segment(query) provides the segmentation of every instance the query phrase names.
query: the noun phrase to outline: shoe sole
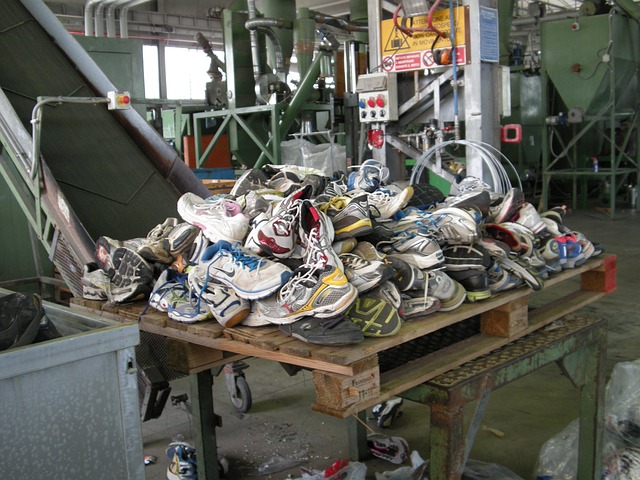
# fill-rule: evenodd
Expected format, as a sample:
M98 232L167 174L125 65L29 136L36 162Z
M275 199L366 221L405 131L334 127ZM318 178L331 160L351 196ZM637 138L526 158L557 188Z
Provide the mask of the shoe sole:
M472 303L490 298L491 296L491 290L475 291L469 291L467 290L466 294L466 298L468 302Z
M353 322L360 326L363 332L366 337L382 337L391 336L397 334L403 324L397 312L390 304L382 300L369 302L365 302L366 298L362 299L358 298L355 303L347 313L347 317Z
M455 287L454 293L450 299L446 300L439 299L440 301L440 307L439 311L444 312L448 312L454 310L463 304L467 296L467 292L462 285L458 282Z
M111 283L117 287L128 287L133 284L146 284L153 280L153 269L138 253L125 247L115 249L112 256L113 266L109 273Z

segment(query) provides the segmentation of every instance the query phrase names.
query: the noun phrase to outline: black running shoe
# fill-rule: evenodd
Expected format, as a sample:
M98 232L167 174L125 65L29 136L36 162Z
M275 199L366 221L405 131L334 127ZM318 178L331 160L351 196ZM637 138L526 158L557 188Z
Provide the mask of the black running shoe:
M360 327L354 323L346 319L343 314L337 317L329 318L305 317L290 324L284 324L279 326L280 330L288 335L308 343L323 345L346 345L360 342L364 339L364 335Z
M448 246L443 249L443 253L445 258L445 265L448 272L450 271L474 269L480 269L484 270L488 268L492 265L492 258L485 248L478 244L470 245L454 245Z
M45 315L40 298L35 295L29 295L22 293L12 293L0 298L0 351L23 346L31 344L37 336L41 321Z
M470 302L474 302L490 298L491 294L486 270L470 269L469 270L447 271L447 274L454 280L460 283L465 288L467 295L466 299Z
M427 183L418 183L412 185L414 193L407 203L407 207L412 206L422 210L429 210L445 200L445 195L437 188Z

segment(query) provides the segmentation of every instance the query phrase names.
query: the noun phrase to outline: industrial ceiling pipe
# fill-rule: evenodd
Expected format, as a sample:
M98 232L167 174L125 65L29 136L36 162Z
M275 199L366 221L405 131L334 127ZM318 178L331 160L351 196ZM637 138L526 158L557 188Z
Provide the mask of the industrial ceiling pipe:
M104 11L106 6L118 0L102 0L97 6L95 10L94 20L95 24L95 37L103 37L105 32L104 25Z
M94 36L94 31L93 14L94 6L103 0L87 0L84 9L84 16L85 36Z
M120 28L121 38L128 38L128 10L132 7L151 1L152 0L126 0L124 1L118 0L121 5L124 4L124 5L120 13Z

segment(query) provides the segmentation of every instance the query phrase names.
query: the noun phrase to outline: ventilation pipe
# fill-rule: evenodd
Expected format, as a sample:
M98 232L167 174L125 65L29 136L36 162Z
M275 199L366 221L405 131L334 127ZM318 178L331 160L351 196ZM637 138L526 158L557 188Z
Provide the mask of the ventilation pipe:
M93 12L95 4L101 3L102 0L87 0L84 10L84 16L85 36L89 37L90 36L94 36Z
M95 10L95 14L94 18L95 24L95 37L104 37L104 10L106 6L114 2L116 0L102 0L97 6Z
M257 81L261 74L260 57L258 37L258 32L254 29L249 29L250 39L250 44L253 68L254 77ZM249 22L256 20L256 13L255 0L247 0Z
M147 3L152 0L128 0L122 1L118 0L118 4L123 5L123 7L120 13L120 34L121 38L128 38L128 10L132 7L145 3Z

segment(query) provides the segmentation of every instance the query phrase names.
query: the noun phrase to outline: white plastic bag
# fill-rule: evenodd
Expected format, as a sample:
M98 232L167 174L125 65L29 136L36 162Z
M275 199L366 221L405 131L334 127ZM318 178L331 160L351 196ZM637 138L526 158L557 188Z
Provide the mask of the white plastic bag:
M336 143L331 143L315 144L301 138L292 140L281 142L281 163L284 165L294 165L321 170L325 176L331 177L334 172L340 170L346 172L346 147Z

